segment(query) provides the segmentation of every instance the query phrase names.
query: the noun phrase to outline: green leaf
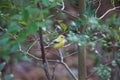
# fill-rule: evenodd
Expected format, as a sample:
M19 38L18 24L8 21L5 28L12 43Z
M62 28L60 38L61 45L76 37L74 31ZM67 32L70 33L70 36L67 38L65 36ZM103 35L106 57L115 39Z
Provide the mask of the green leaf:
M49 0L42 0L42 4L47 7L48 5L49 7Z
M29 15L28 10L25 9L23 12L23 19L26 23L29 19Z
M9 37L3 37L3 39L0 39L0 45L5 45L9 39Z
M19 43L23 42L23 40L24 42L27 37L27 32L24 28L24 30L22 30L19 34L17 39Z
M31 60L30 57L29 57L25 55L24 56L23 55L21 59L26 61L30 61Z
M94 63L93 65L96 66L99 64L99 59L97 58L95 58Z
M9 55L7 54L6 54L2 56L5 61L8 62L10 59Z
M15 32L19 31L21 27L15 22L11 22L8 27L8 31L11 32Z
M17 51L19 48L18 44L14 42L12 44L12 41L10 46L11 48L9 52L9 53L13 53Z
M31 7L29 6L27 7L26 8L26 9L28 13L24 15L28 15L27 14L30 16L26 17L27 18L35 17L40 11L41 10L35 7ZM33 18L33 20L34 20L34 19Z
M63 23L59 22L58 22L63 30L66 31L67 29L67 25Z
M34 0L34 3L36 4L41 0Z
M79 40L78 35L70 31L68 35L68 40L72 42L78 42ZM80 43L80 45L81 45L81 44Z
M3 69L6 63L4 62L0 64L0 71Z
M28 28L28 32L31 34L35 34L37 32L38 28L36 24L35 23L31 23L29 27Z
M84 25L85 24L84 20L80 19L79 18L76 22L76 25L79 26Z
M24 26L27 26L28 25L27 22L23 21L19 21L18 23Z

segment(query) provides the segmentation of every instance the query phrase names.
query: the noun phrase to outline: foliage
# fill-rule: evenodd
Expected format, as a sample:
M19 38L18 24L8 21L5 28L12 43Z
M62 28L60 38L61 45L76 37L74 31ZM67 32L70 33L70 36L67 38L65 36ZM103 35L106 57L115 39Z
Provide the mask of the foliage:
M107 80L112 76L110 74L111 68L104 65L100 64L101 65L95 68L95 69L100 77L101 77L102 80Z
M120 22L120 18L117 18L117 15L113 15L112 17L107 20L105 24L102 23L102 21L95 17L95 10L92 10L91 6L88 0L87 3L87 8L84 13L85 20L83 20L80 18L79 17L75 20L70 21L70 25L63 23L63 21L53 17L56 15L61 16L66 18L67 15L66 14L56 10L58 9L55 8L63 7L61 5L61 1L63 0L1 0L0 3L0 59L4 61L2 62L0 62L0 70L1 72L4 67L6 62L7 64L10 60L10 55L14 55L15 53L14 62L15 63L19 60L30 60L30 58L26 57L27 56L22 53L24 52L20 52L20 45L25 43L25 42L31 35L33 36L37 35L37 31L40 26L43 29L44 33L44 35L51 35L51 37L54 37L60 34L64 33L68 33L67 36L67 40L72 43L77 42L80 47L85 47L89 45L93 46L92 47L91 49L95 51L94 53L102 55L99 52L95 47L96 43L97 44L100 46L102 46L104 52L102 53L106 53L110 52L114 53L112 49L113 45L117 45L115 46L120 47ZM106 79L110 78L110 74L111 68L107 67L103 65L100 65L100 66L96 68L97 73L102 77L100 78ZM24 46L25 50L27 50L30 44ZM111 0L112 3L117 1L119 0ZM59 23L55 26L53 26L54 23ZM7 80L10 75L11 77L11 74L7 76ZM118 57L119 57L119 55L115 55ZM115 39L115 44L114 43L113 39L114 41ZM117 57L118 60L116 61L120 61ZM100 64L99 62L96 64ZM104 55L101 56L105 57ZM75 3L74 0L73 3ZM42 8L41 6L42 4ZM85 26L85 30L84 28Z

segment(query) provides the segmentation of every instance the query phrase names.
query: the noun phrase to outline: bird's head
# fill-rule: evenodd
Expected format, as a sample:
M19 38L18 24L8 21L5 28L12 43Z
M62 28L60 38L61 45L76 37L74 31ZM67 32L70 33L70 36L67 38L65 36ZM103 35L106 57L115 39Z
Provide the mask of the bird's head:
M61 41L65 39L65 36L63 35L59 35L57 39Z

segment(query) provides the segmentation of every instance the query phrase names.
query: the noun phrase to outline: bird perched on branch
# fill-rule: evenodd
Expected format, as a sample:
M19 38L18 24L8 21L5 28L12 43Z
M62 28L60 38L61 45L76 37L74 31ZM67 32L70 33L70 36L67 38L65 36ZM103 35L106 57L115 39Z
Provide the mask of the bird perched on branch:
M52 47L56 49L62 48L64 46L65 42L65 36L63 35L59 35L57 38L50 43L48 44L49 45L44 48Z

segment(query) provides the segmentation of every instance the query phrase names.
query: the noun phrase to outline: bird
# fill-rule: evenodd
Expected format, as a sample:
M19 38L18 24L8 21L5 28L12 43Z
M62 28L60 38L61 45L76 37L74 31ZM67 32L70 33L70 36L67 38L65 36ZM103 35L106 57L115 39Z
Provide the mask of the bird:
M50 43L48 44L49 45L44 48L52 47L56 49L62 48L64 46L65 42L65 36L64 35L60 35Z

